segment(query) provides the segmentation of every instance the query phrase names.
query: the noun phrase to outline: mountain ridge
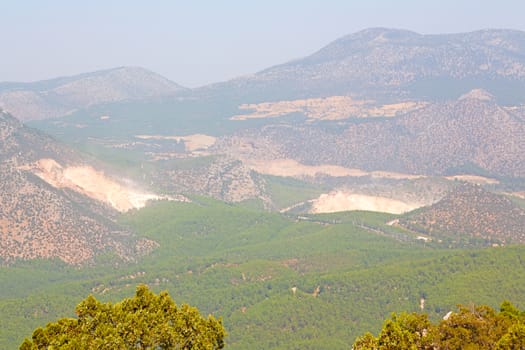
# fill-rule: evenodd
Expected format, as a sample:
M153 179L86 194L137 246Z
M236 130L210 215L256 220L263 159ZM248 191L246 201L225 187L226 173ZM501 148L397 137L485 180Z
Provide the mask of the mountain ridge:
M92 105L130 100L180 96L184 98L228 98L246 103L255 102L342 95L357 97L371 97L384 101L393 101L402 98L431 99L455 98L466 91L477 88L487 89L499 100L525 102L525 32L505 29L486 29L464 33L442 34L420 34L409 30L386 28L370 28L340 37L307 56L272 66L255 73L193 89L187 89L141 67L120 67L72 76L27 83L0 82L0 105L21 120L44 119L63 116ZM86 81L99 79L103 75L112 76L118 72L123 73L116 80L120 80L119 87L106 82L104 90L96 89ZM86 99L86 95L97 98Z
M141 67L118 67L110 69L27 83L0 83L0 107L8 111L23 121L58 117L69 114L76 110L103 103L172 96L188 89L181 86L159 75Z
M525 94L513 90L525 91L525 32L505 29L488 29L464 33L424 35L402 29L371 28L341 37L308 56L273 66L250 75L211 85L197 90L205 94L213 90L232 90L229 95L239 94L245 98L252 98L251 103L265 100L274 101L278 96L290 99L320 97L335 95L348 95L356 97L373 97L386 101L411 97L436 99L455 98L462 92L480 87L491 90L499 99L525 102ZM443 86L439 94L429 87ZM513 80L512 90L506 83L510 76Z
M69 75L60 76L46 79L25 82L9 81L0 81L0 92L8 90L23 89L35 91L39 91L56 88L58 86L72 82L76 80L101 76L111 73L122 71L151 73L161 76L158 74L153 72L146 68L138 66L119 66L117 67L109 68ZM174 84L178 86L182 89L189 89L176 83L172 82ZM170 80L164 77L162 79Z

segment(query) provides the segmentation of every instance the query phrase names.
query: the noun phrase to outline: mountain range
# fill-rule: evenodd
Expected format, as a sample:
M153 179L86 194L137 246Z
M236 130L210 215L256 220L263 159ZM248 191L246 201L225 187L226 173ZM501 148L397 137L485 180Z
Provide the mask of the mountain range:
M187 89L145 69L125 67L32 83L0 83L0 106L39 131L27 128L4 112L0 132L3 184L3 236L9 235L1 257L8 259L56 256L72 264L90 260L96 250L133 252L135 239L113 221L117 213L144 206L148 200L166 199L188 201L188 196L205 195L229 202L242 202L267 210L296 212L302 208L315 208L315 212L352 209L385 210L396 213L437 203L458 179L480 183L498 195L520 195L525 187L525 33L507 30L486 30L462 34L424 35L402 30L371 28L339 39L307 57L275 66L254 74L195 89ZM78 250L88 242L100 242L85 254L59 253L57 247L38 254L12 248L28 242L38 233L39 227L48 227L48 235L66 234L79 239ZM33 224L13 224L23 220L20 207L32 209ZM58 215L52 226L41 214L50 210ZM40 199L19 196L27 191L47 193ZM505 205L495 205L493 210L506 212ZM68 223L66 229L55 226ZM50 133L58 142L43 134Z
M119 300L139 283L171 291L179 304L188 303L224 320L230 349L347 349L358 334L380 328L379 322L392 312L426 312L437 321L459 303L486 303L494 307L506 299L524 306L525 189L525 33L511 30L486 30L459 34L425 35L398 29L373 28L345 36L307 57L278 65L254 74L190 90L143 68L124 67L31 83L0 83L0 154L0 286L0 348L14 348L37 327L68 314L88 293L109 302Z
M525 33L513 30L486 30L455 34L425 35L405 30L382 28L370 28L338 39L309 56L272 67L254 74L190 90L148 70L136 67L124 67L30 83L0 83L0 107L22 120L42 119L62 116L86 107L103 103L178 95L201 99L222 97L236 101L253 102L284 100L342 95L377 99L382 102L410 99L437 100L454 99L473 89L484 89L496 97L499 103L512 104L525 103Z

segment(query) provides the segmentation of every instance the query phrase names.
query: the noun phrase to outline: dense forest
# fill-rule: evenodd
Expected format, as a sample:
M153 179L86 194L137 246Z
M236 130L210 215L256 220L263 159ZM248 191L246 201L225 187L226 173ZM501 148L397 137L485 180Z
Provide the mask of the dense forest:
M508 300L523 309L525 290L524 247L517 246L477 249L451 249L437 243L421 241L398 228L383 224L396 216L366 212L348 212L333 214L293 216L266 212L241 205L232 205L202 197L192 197L192 203L162 202L122 215L120 223L141 236L159 242L159 247L150 254L133 263L122 264L111 252L101 255L93 266L74 267L57 260L20 261L9 267L0 267L0 283L13 287L0 289L0 348L15 348L38 327L60 318L74 316L73 310L89 293L102 302L115 302L132 294L137 284L145 283L154 291L168 290L178 303L194 305L204 314L222 318L227 334L225 341L229 349L317 349L322 348L347 349L359 335L367 331L380 332L382 320L392 313L424 311L431 321L437 321L460 304L485 304L495 308L503 300Z

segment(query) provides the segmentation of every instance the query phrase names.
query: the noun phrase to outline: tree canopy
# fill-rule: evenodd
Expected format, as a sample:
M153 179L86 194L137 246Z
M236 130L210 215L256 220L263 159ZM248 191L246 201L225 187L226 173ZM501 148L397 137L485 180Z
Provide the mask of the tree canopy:
M449 350L458 349L492 349L496 350L511 349L525 349L525 312L522 312L507 301L501 305L499 312L486 305L478 306L473 305L467 306L458 305L458 312L452 312L437 324L431 324L426 314L411 313L393 314L391 318L385 321L378 337L374 337L371 333L367 333L357 338L353 346L354 350L432 349L436 350L445 349Z
M180 349L202 349L211 350L223 348L226 333L222 325L222 321L211 316L207 318L202 317L197 309L187 305L177 306L166 291L157 295L152 292L144 285L138 285L135 296L114 304L98 302L91 294L77 306L75 312L79 318L64 318L49 324L44 328L38 328L33 332L31 340L27 339L20 345L20 350L43 349Z

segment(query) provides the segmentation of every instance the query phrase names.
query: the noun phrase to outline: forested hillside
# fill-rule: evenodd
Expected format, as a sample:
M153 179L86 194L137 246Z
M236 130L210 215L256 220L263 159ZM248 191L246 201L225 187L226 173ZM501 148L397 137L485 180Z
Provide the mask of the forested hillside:
M361 212L292 217L229 205L196 196L191 203L161 203L124 215L121 223L160 244L156 250L136 263L116 266L112 260L98 260L98 267L72 268L57 262L20 263L0 270L1 283L9 283L14 288L1 291L0 315L11 315L1 320L2 336L0 346L9 347L19 343L39 325L71 314L71 310L90 292L103 301L116 300L131 294L138 283L146 283L155 291L167 289L177 302L194 305L204 313L222 317L229 336L225 339L228 347L234 349L302 348L315 349L328 346L334 349L347 349L357 336L367 331L379 332L382 321L392 312L424 310L432 320L440 319L458 303L466 304L473 302L496 307L504 298L522 308L525 290L521 282L524 278L521 246L471 250L448 249L420 241L408 233L384 224L396 216Z

